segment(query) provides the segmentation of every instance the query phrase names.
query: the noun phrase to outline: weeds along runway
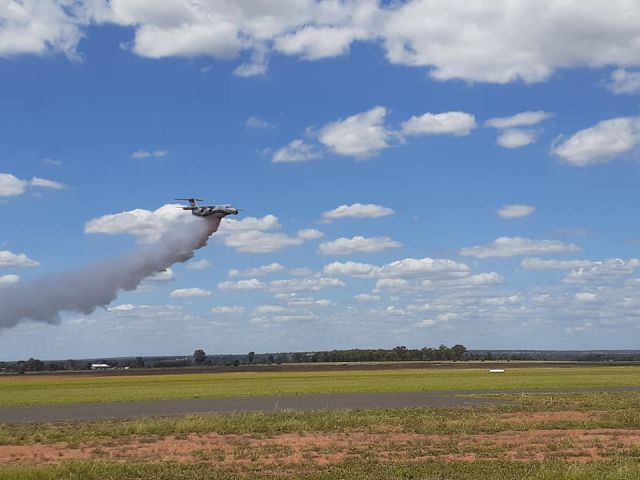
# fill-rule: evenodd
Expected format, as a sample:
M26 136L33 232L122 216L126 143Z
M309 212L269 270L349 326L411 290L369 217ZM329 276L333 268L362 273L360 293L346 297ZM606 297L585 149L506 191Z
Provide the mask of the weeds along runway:
M640 387L602 387L598 388L566 388L511 390L486 390L362 393L302 395L250 397L203 398L192 399L99 403L37 405L27 406L0 406L0 423L23 423L77 421L90 421L144 417L218 413L295 410L346 409L391 408L411 408L420 407L441 408L471 406L483 406L504 403L501 399L469 396L487 394L552 393L640 391Z

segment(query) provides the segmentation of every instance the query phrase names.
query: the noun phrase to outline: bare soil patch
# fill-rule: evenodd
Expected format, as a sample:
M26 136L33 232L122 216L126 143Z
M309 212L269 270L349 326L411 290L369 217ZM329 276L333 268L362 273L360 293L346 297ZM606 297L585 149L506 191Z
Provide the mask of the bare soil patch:
M139 438L126 442L105 443L98 445L76 446L61 442L42 445L0 446L0 463L39 464L54 464L72 460L99 459L120 462L169 462L190 463L201 462L229 466L313 464L322 465L341 462L347 459L373 459L390 462L400 461L404 462L436 460L457 462L506 459L525 462L539 461L554 458L577 462L605 459L640 451L640 429L615 429L565 430L553 430L510 431L493 434L476 434L430 435L396 432L373 434L363 432L282 434L268 437L244 435L194 434L161 438Z

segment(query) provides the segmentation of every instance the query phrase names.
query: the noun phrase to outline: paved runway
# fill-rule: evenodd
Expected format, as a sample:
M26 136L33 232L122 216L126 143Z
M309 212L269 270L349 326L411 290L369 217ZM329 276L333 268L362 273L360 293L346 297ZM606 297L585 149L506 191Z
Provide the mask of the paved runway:
M640 391L640 387L604 387L600 388L503 390L484 390L372 393L361 393L225 398L188 399L60 405L8 406L0 407L0 423L23 423L121 419L129 419L139 417L180 415L184 414L215 413L317 409L347 409L390 408L479 406L500 403L499 399L475 398L464 395L500 393L512 394L525 393L552 393L610 391Z

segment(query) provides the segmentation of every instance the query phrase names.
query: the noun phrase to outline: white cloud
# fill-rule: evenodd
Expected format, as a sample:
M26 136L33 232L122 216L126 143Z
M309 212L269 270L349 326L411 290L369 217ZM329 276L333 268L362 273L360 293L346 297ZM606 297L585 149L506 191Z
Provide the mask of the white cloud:
M170 297L175 298L182 298L203 297L207 297L212 295L211 291L198 288L184 288L182 289L176 289L170 293Z
M313 240L321 238L325 235L324 234L318 230L309 228L310 229L302 229L297 232L298 239L299 238L305 240Z
M552 113L541 111L526 111L510 116L492 118L485 122L486 125L502 130L497 140L498 145L507 148L519 148L534 143L536 139L536 134L535 130L516 128L535 125L552 116Z
M636 94L640 93L640 72L630 72L624 69L618 69L611 73L611 82L609 85L609 89L616 94Z
M333 262L325 266L323 270L326 275L343 275L359 277L384 278L417 278L429 276L435 276L455 278L466 277L469 273L469 267L463 263L459 263L449 259L440 259L424 258L420 259L408 258L395 261L379 266L349 261L347 262Z
M224 290L236 290L241 291L260 290L265 288L266 284L254 278L247 280L241 280L236 282L230 281L223 282L218 284L218 288Z
M6 250L4 251L0 251L0 268L5 267L36 267L40 265L40 263L30 258L24 253L18 254Z
M535 125L552 116L554 114L544 111L525 111L511 116L501 117L496 117L488 120L484 123L488 126L500 129L510 129L518 127L531 126Z
M420 116L413 116L408 120L401 124L401 130L404 135L421 135L448 134L460 136L469 134L476 126L475 117L468 113L455 111L443 113L438 114L426 113Z
M575 269L593 266L594 262L590 260L547 260L536 258L527 258L522 260L521 266L526 269L540 269L544 270L549 269Z
M373 291L376 293L386 291L398 292L399 291L406 290L410 288L410 284L407 280L398 278L384 278L376 281L376 283Z
M385 250L393 248L398 248L403 245L399 242L393 240L388 237L371 237L355 236L351 238L342 237L332 241L324 242L319 245L319 252L324 255L348 255L357 252L371 253Z
M588 292L578 292L574 295L575 299L581 302L593 302L597 300L598 296L597 294Z
M369 276L378 268L373 266L373 265L349 261L347 262L334 262L324 266L323 270L324 274L334 276L346 275L349 276Z
M37 177L33 177L29 183L33 187L48 188L56 190L62 190L67 188L65 185L59 182Z
M135 159L152 158L159 158L167 156L170 152L166 150L155 150L151 151L143 150L138 150L131 153L130 157Z
M516 3L505 1L483 2L471 6L464 0L441 2L430 0L415 0L401 3L391 9L382 26L382 34L389 61L397 64L428 67L433 78L440 80L457 79L497 83L506 83L521 79L528 83L546 80L556 69L583 66L596 67L610 65L636 65L640 63L640 54L636 46L640 38L640 33L636 27L640 5L620 0L605 4L597 0L568 1L560 9L554 0L522 0Z
M355 157L357 159L365 159L372 156L389 147L388 141L391 134L384 125L384 121L386 114L386 108L377 106L370 110L349 117L345 119L330 123L322 127L318 136L319 141L336 154Z
M394 214L394 210L377 204L367 204L355 203L351 205L341 205L332 210L323 212L322 215L323 220L328 221L345 218L377 218Z
M241 64L234 69L233 73L237 76L246 78L256 76L265 75L267 72L269 61L269 52L265 46L257 46L252 52L249 61Z
M256 2L185 0L158 3L147 0L121 0L109 2L7 1L0 5L0 17L4 19L0 34L0 57L61 52L73 58L85 27L93 23L106 23L134 28L134 37L130 47L133 53L150 58L207 56L222 59L250 56L249 60L235 70L238 75L264 74L271 50L309 60L346 55L354 41L379 42L388 61L395 64L427 68L432 77L439 80L457 79L501 83L523 80L528 83L543 81L561 68L639 65L637 18L640 8L635 2L616 0L604 3L599 0L568 0L559 8L554 0L520 0L516 6L510 1L483 2L471 7L464 1L410 0L390 3L368 0L343 2L302 0L285 0L277 2Z
M64 184L54 181L38 177L34 177L29 181L20 179L11 174L4 173L0 173L0 197L5 196L15 196L22 195L26 191L28 187L32 187L47 188L57 190L61 190L67 188Z
M83 36L80 27L78 19L73 14L77 6L69 2L63 1L31 1L6 0L0 3L0 17L3 21L0 25L0 57L6 58L24 54L43 55L50 52L61 53L72 59L78 58L76 51L77 44Z
M613 279L627 277L633 275L640 266L640 260L633 258L626 261L616 258L614 259L608 259L604 261L592 262L591 265L581 266L572 271L564 278L564 282L574 284L592 282L610 283Z
M530 215L535 211L535 207L527 205L515 204L505 205L498 210L497 213L500 217L508 219L519 218L524 217Z
M0 288L8 286L14 285L20 282L20 278L18 275L12 274L8 274L6 275L0 275Z
M267 265L243 270L233 269L228 272L228 277L252 277L266 275L271 273L275 273L284 271L286 267L276 262Z
M300 230L295 237L279 232L270 232L281 228L277 218L273 215L267 215L261 218L248 217L241 220L227 219L222 224L216 238L221 241L227 246L246 253L268 253L278 251L290 246L300 245L306 241L318 238L322 234L314 229Z
M254 310L254 314L260 315L265 314L282 313L287 311L288 310L284 307L279 305L259 305L261 306L257 306Z
M320 278L289 279L285 280L275 280L270 282L269 287L270 291L282 293L285 292L312 291L319 291L327 288L340 287L344 287L345 283L338 279L332 278L318 277Z
M289 55L296 55L308 60L316 60L324 58L340 56L348 53L350 44L359 36L364 36L362 31L360 34L355 29L347 28L323 27L307 26L294 33L283 36L278 38L275 43L275 48L280 52Z
M318 152L314 146L306 143L300 139L292 141L286 146L275 151L271 160L275 163L284 163L301 162L318 159L322 156L320 152Z
M592 127L579 131L569 138L563 141L553 149L553 153L570 165L579 167L601 163L605 163L633 150L640 142L640 117L621 117L602 121Z
M573 252L580 251L579 247L575 244L552 240L536 240L520 237L499 237L493 242L486 245L463 248L459 253L463 256L469 256L477 258L506 257L525 255L547 254L554 253Z
M269 129L275 126L258 116L249 116L246 121L245 125L250 128L263 129Z
M381 297L379 295L375 295L363 293L364 294L358 294L354 296L354 299L359 302L374 302L379 301Z
M238 306L217 306L219 307L214 307L210 309L211 313L218 315L222 315L239 314L244 312L244 307Z
M204 259L200 260L193 260L189 262L186 266L186 268L194 270L199 270L208 268L212 265L211 264L208 260Z
M116 214L110 214L90 220L85 225L85 233L92 234L99 233L112 235L119 234L130 234L135 236L143 243L155 242L166 233L170 231L178 230L186 225L194 223L197 219L191 215L186 215L177 205L167 204L154 211L142 209L137 209Z
M5 196L15 196L23 194L25 192L29 182L20 179L11 174L4 173L0 173L0 197Z
M519 148L534 143L536 139L536 133L530 130L514 129L507 129L498 136L497 144L505 148Z

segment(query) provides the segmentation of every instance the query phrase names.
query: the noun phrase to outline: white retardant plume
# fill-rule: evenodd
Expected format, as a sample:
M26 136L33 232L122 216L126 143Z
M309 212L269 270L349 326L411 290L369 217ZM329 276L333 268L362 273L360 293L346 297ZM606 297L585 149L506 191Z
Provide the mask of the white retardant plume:
M50 323L58 323L60 313L64 311L75 311L90 315L97 307L109 305L121 291L134 291L144 279L168 268L175 263L187 261L194 256L194 251L206 245L209 236L218 229L220 219L211 217L199 218L180 211L181 218L179 222L167 222L168 226L158 226L158 236L152 240L147 237L146 242L130 254L94 263L78 270L46 276L29 283L0 289L0 328L10 328L27 319ZM141 212L147 212L146 221L163 219L161 213L169 205L153 212L138 210L104 217L88 223L85 230L89 233L122 233L127 230L100 230L108 221L110 226L123 219L129 221Z

